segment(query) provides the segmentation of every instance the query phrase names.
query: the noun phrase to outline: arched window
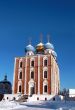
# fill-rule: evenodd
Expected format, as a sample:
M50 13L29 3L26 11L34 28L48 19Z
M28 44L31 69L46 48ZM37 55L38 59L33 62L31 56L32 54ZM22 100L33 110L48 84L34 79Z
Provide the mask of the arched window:
M47 59L45 59L44 62L44 66L47 66Z
M47 71L44 71L44 78L47 78Z
M20 72L19 77L19 79L22 79L22 72Z
M19 89L19 91L20 93L22 88L20 84Z
M47 85L44 85L44 93L47 93Z
M20 67L22 68L22 60L20 63Z
M34 61L31 61L31 66L34 67Z
M34 79L34 71L32 71L31 74L31 79Z

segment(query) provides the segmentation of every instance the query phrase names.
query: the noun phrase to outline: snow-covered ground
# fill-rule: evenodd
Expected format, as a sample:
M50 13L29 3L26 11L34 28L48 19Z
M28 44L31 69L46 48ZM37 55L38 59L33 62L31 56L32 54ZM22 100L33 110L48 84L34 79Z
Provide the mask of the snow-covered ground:
M44 101L30 102L26 102L20 103L13 101L1 101L0 104L0 110L42 110L40 109L47 110L75 110L75 102L73 101L67 101L65 104L65 101L53 101L55 102L51 101Z

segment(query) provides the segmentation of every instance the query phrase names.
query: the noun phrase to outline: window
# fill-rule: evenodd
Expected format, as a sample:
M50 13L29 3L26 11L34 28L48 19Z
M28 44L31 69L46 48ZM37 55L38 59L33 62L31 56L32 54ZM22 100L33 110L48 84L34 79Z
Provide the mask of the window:
M20 62L20 66L22 69L22 62Z
M9 99L7 96L7 101Z
M39 100L39 97L37 97L37 100Z
M34 72L32 70L31 75L31 79L34 79Z
M22 79L22 72L20 72L19 77L19 79Z
M19 87L19 92L21 92L21 84Z
M45 85L44 87L44 91L46 94L47 90L47 85Z
M47 71L44 71L44 78L47 78Z
M47 98L45 98L45 101L47 101Z
M28 54L29 56L29 53Z
M34 61L31 61L31 66L34 67Z
M44 60L44 66L47 66L47 60Z

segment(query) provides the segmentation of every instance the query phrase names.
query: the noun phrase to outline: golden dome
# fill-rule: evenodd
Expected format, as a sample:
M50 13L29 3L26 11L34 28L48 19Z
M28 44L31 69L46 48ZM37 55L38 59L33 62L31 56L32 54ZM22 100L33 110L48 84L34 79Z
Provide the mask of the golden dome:
M36 52L41 53L45 52L44 51L44 44L40 42L36 47Z

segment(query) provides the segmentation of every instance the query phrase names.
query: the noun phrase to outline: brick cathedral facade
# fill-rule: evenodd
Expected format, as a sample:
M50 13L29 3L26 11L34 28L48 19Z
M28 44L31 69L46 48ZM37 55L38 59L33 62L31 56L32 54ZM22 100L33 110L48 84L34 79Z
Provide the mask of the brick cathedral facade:
M60 86L59 69L57 62L57 55L55 51L54 50L54 46L49 42L45 44L44 44L40 42L36 47L35 49L30 43L28 46L27 45L25 49L26 55L23 57L17 57L15 58L14 71L13 89L13 91L16 95L16 93L20 93L28 95L39 94L47 94L51 95L51 94L55 95L58 94Z

